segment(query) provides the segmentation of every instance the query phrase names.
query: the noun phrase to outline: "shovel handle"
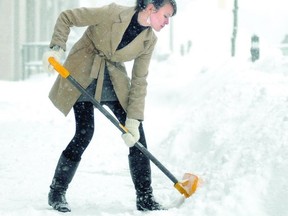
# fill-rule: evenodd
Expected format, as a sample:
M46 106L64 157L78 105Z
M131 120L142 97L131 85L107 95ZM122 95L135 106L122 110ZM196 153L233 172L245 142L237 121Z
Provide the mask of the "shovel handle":
M52 57L51 56L48 60L49 62L60 75L64 78L68 80L83 94L89 98L89 99L98 110L104 114L122 133L126 133L129 132L127 128L121 124L120 124L118 120L107 111L99 102L95 100L93 96L92 96L71 76L70 75L69 71ZM135 146L161 170L174 184L174 186L180 193L185 195L185 197L190 197L188 196L192 195L187 193L185 187L183 187L181 182L179 182L173 174L157 159L138 141L135 145Z
M63 66L53 57L49 57L48 60L48 61L54 68L63 78L67 78L70 74L68 70Z

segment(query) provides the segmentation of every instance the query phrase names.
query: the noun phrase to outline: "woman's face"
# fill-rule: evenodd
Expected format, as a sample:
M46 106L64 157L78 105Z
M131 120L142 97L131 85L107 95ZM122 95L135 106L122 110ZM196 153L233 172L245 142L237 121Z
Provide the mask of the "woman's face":
M159 32L164 26L169 24L169 20L170 18L173 14L173 9L172 5L168 3L169 4L166 4L157 10L153 10L153 11L150 16L151 27L156 31Z

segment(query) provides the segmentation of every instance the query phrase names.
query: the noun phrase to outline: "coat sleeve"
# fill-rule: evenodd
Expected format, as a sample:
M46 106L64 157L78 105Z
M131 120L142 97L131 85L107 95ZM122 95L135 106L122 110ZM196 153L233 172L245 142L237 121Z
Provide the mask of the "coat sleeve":
M148 83L147 82L148 70L151 59L155 45L157 41L157 38L155 37L151 44L146 51L134 60L133 68L132 70L131 85L129 93L128 98L127 117L130 118L140 120L144 120L145 96L146 98L147 91L147 87Z
M67 42L71 27L83 27L92 25L96 25L101 22L106 18L110 16L113 11L114 4L109 4L111 5L104 6L100 8L78 8L61 12L57 19L52 37L51 44L50 42L50 47L57 45L66 50L66 42Z

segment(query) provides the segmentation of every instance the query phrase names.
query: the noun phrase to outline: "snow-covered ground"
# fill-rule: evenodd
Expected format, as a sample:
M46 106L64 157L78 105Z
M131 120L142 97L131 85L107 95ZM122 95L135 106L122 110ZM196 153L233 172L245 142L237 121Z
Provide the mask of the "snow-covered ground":
M191 51L184 56L178 56L178 48L174 54L164 61L153 60L151 64L144 125L150 151L180 180L185 171L197 174L203 181L196 193L184 202L180 208L173 208L166 211L142 213L135 210L135 194L128 169L127 148L124 144L118 131L97 110L95 120L96 125L94 138L84 155L81 163L67 193L67 198L72 208L70 215L129 216L136 215L171 216L288 216L288 176L288 59L273 48L260 37L260 60L254 63L249 60L250 33L240 29L237 41L237 54L235 58L229 58L229 44L223 45L230 38L232 25L225 18L229 12L212 12L212 8L198 7L201 1L194 0L191 7L176 16L174 25L177 33L183 31L182 37L190 35L193 43ZM27 80L16 82L0 81L0 208L0 216L42 216L63 215L47 205L47 195L58 158L74 134L74 118L72 113L65 117L53 107L47 96L56 75L36 74ZM152 164L154 192L157 200L164 205L169 205L181 199L179 192L175 190L171 181L156 167ZM182 20L191 20L189 27L178 28ZM157 55L161 54L164 42L159 44ZM210 21L217 21L218 27L215 22L209 26ZM177 42L186 40L178 38ZM193 13L189 14L190 8Z
M287 207L288 185L287 181L288 149L288 60L280 55L268 56L253 64L248 59L236 58L229 58L210 65L202 65L191 54L185 57L173 56L167 61L163 62L152 61L149 83L145 125L150 150L179 180L185 172L191 172L200 176L203 182L196 194L186 200L180 208L174 208L164 212L145 213L145 215L183 215L212 216L235 215L287 216L288 212ZM0 102L0 138L1 142L0 161L0 216L60 215L47 205L47 194L56 163L60 154L72 137L74 130L74 120L71 114L66 118L55 109L47 98L47 94L56 76L44 74L32 76L29 80L19 82L0 82L1 97ZM123 143L119 133L100 113L96 111L96 131L93 141L85 153L77 173L69 188L67 196L73 210L69 215L112 215L127 216L144 214L135 210L135 196L127 164L127 148ZM153 165L153 184L156 198L164 205L168 205L181 197L167 177Z

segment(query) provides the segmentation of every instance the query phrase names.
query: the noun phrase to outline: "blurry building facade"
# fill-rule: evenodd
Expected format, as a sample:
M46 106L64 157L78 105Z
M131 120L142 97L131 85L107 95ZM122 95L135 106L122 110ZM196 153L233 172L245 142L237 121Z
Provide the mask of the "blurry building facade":
M1 16L0 23L0 31L1 29L0 40L1 45L0 54L0 80L7 80L11 81L22 80L28 77L30 72L34 70L43 70L40 67L40 62L42 54L48 48L48 44L51 38L55 22L58 15L62 10L77 7L79 6L79 0L47 0L43 1L35 0L0 0L0 12Z

